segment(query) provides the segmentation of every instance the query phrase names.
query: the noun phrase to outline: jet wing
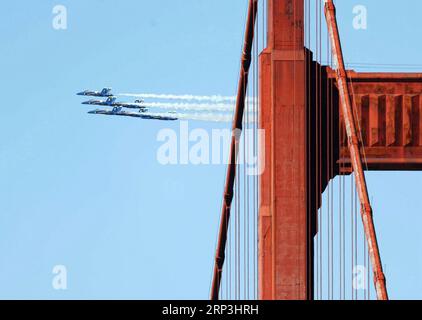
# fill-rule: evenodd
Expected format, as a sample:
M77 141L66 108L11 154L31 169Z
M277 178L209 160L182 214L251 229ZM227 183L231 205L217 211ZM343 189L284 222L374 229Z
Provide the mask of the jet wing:
M82 104L93 105L105 106L114 107L119 107L131 109L145 109L147 108L139 103L133 103L119 102L115 102L115 98L111 98L109 97L106 101L100 100L91 100L83 102L82 103Z
M87 113L92 114L112 115L123 116L141 118L141 119L158 120L171 121L178 120L178 118L174 116L168 116L164 114L158 114L138 113L125 111L121 111L113 112L113 111L97 109L97 110L90 111Z
M87 101L81 103L83 104L92 105L94 105L109 106L110 104L105 101L99 100L91 100Z
M132 103L116 102L117 103L113 103L112 106L117 107L121 107L131 109L141 109L145 108L145 107L138 103Z

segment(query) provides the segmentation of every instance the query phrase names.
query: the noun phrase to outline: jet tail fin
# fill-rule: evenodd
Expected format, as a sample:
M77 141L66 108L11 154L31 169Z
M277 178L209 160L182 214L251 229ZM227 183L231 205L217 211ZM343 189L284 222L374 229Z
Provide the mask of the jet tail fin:
M105 95L110 95L112 89L110 88L103 88L101 92L102 95L107 96Z
M116 97L112 96L110 97L108 97L106 101L108 104L112 104L116 101Z

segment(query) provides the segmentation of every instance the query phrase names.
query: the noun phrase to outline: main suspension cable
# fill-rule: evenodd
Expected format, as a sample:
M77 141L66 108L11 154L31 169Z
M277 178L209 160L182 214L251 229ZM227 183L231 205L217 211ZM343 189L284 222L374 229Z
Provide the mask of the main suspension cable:
M227 170L225 189L221 216L217 247L215 259L212 286L210 296L211 300L218 300L224 263L227 238L231 207L233 196L234 183L236 175L236 167L239 145L239 141L243 126L243 119L248 80L248 75L251 63L251 55L257 11L257 0L249 0L248 12L243 51L241 61L241 67L236 104L235 114L233 119L232 132L229 163Z
M359 146L359 141L357 137L350 97L347 81L347 76L344 63L338 29L335 12L335 7L332 0L325 0L325 14L332 44L333 51L336 62L336 75L346 131L348 139L348 144L352 165L355 175L355 179L360 201L362 205L361 212L365 233L367 237L369 251L373 268L375 285L378 300L387 300L388 298L385 281L385 277L383 271L372 216L372 210L369 199Z

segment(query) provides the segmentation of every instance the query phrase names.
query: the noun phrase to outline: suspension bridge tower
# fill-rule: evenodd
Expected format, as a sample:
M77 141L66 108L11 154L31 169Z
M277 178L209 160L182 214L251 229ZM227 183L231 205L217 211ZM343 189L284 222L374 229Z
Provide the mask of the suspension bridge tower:
M305 83L306 57L304 46L304 1L270 0L268 4L268 22L267 47L260 56L260 110L261 128L265 130L265 170L261 178L259 234L259 290L261 299L310 299L312 295L312 226L310 216L309 188L307 166L307 95Z
M346 70L333 0L315 1L317 8L311 9L310 0L267 0L267 46L259 56L259 127L265 131L264 152L261 160L264 170L259 179L258 234L258 298L268 300L310 300L315 298L314 277L321 283L323 275L320 267L318 277L314 271L315 253L319 247L314 245L315 235L321 235L321 216L322 194L334 177L353 174L355 218L352 223L356 235L357 212L360 211L367 260L371 265L377 299L388 299L387 290L366 182L364 170L422 170L422 73L362 73ZM258 6L258 0L250 0L245 35L230 151L230 160L227 170L211 293L211 299L219 299L224 264L227 244L237 168L237 153L244 112ZM315 9L319 17L324 13L328 32L327 42L331 50L332 68L321 63L321 44L312 53L310 49L310 12ZM334 299L333 248L331 240L331 268L327 271L330 285L329 298ZM342 273L340 270L340 287L345 287L344 257ZM320 19L315 38L321 38L322 18L316 18ZM331 219L335 215L342 221L331 205ZM357 259L356 246L350 253ZM344 245L339 246L342 256L345 251ZM319 298L323 297L320 286ZM241 286L237 283L237 293Z
M258 267L259 299L304 300L314 298L314 236L318 232L317 213L321 203L321 195L330 180L340 174L350 174L354 166L353 157L358 149L366 151L366 170L422 170L422 112L421 108L422 74L386 73L359 73L339 69L335 71L314 61L311 53L305 46L304 0L268 0L267 46L260 56L260 127L265 130L265 170L260 179L259 234ZM360 124L359 140L352 136L347 139L349 125L344 125L350 101L354 103L352 113L358 116ZM341 49L337 26L333 26L330 35L336 56L341 57ZM335 11L332 1L328 1L325 10L328 23L333 22ZM364 223L373 214L369 203L361 207ZM380 265L373 275L376 285L385 283ZM369 234L375 235L373 228L367 225ZM372 264L378 262L375 254Z

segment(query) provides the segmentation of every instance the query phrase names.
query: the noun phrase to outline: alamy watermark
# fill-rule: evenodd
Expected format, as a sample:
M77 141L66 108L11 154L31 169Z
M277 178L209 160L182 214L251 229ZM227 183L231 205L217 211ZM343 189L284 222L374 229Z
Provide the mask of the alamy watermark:
M353 9L353 14L355 15L353 19L353 28L356 30L367 30L368 26L368 19L367 10L366 6L362 5L355 5Z
M58 290L67 290L67 270L66 266L62 265L55 265L52 270L53 275L52 285L53 289Z
M367 269L365 266L361 265L355 265L353 268L353 281L352 285L354 290L366 290L370 288L367 288Z
M228 129L212 129L210 134L206 129L196 128L189 131L188 121L180 121L180 127L179 132L169 128L159 130L157 137L157 141L162 143L157 150L157 161L163 165L185 165L189 164L198 165L217 165L230 163L229 154L232 136L237 140L237 163L246 166L246 171L247 175L261 175L265 168L264 164L265 154L265 131L262 129L246 129L242 131L238 130L232 131Z
M67 8L63 5L57 5L53 7L52 12L53 16L52 25L53 29L58 30L66 30L68 26L67 23Z

